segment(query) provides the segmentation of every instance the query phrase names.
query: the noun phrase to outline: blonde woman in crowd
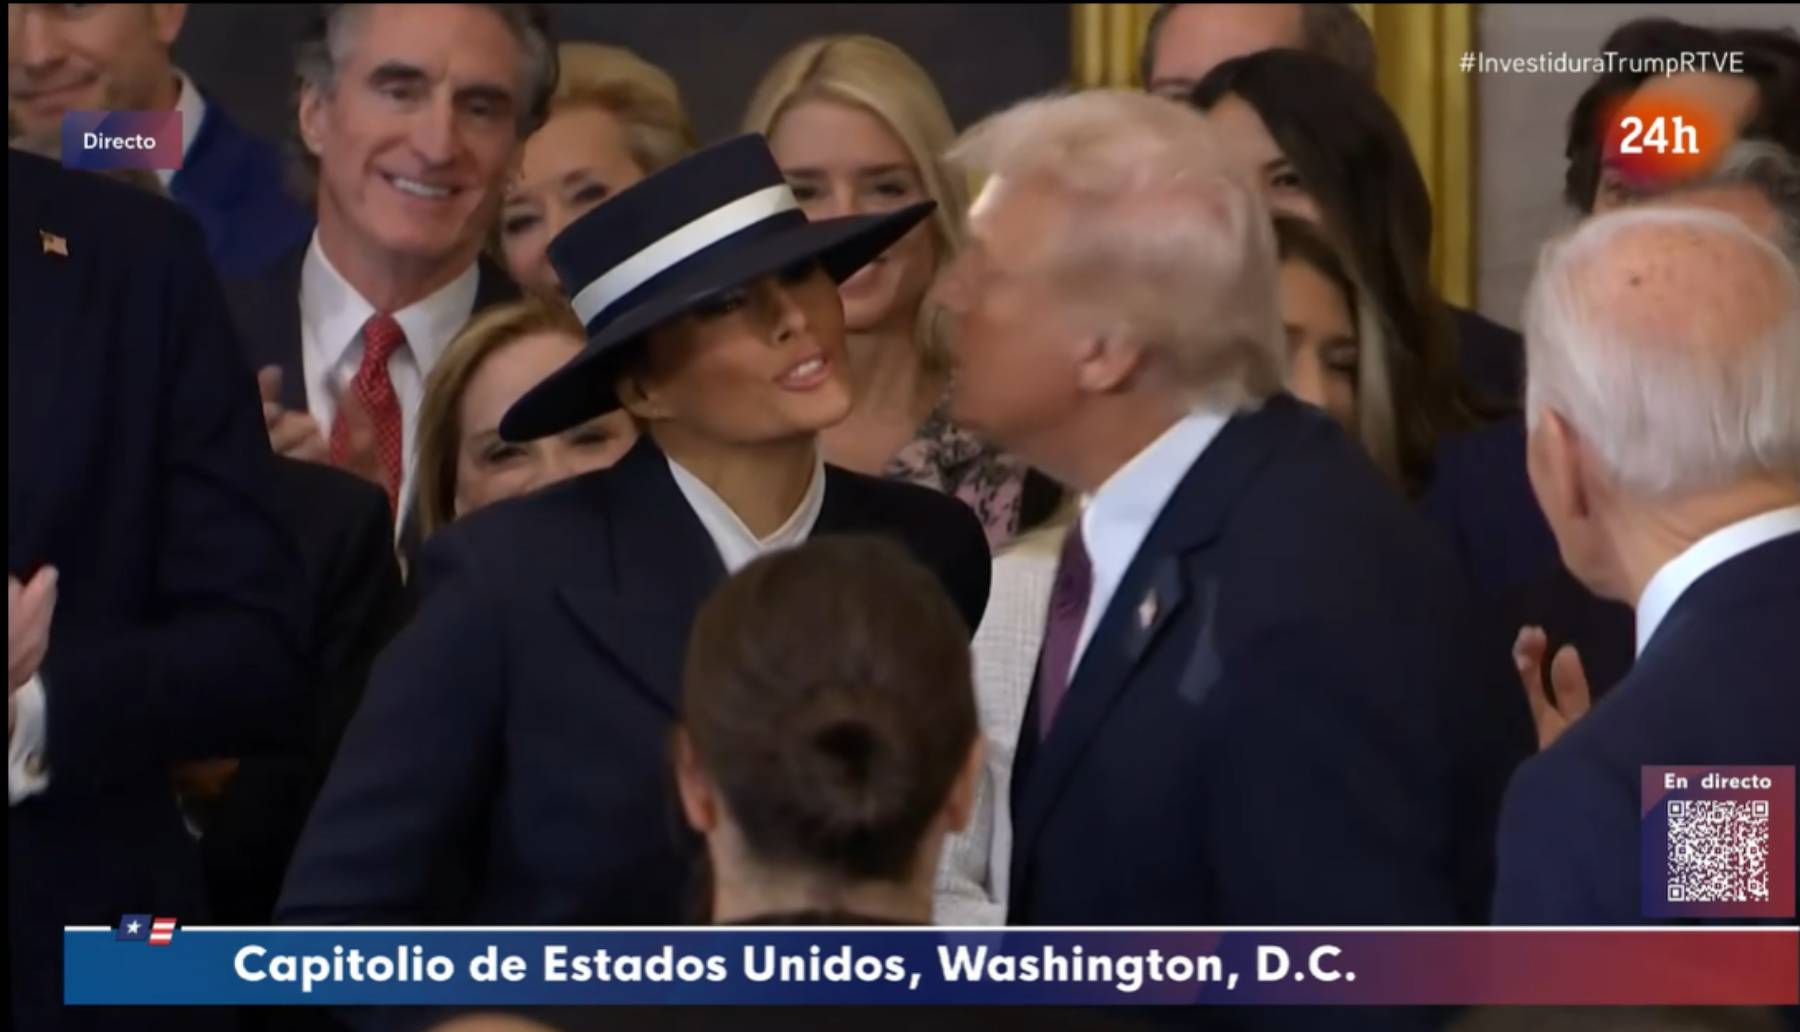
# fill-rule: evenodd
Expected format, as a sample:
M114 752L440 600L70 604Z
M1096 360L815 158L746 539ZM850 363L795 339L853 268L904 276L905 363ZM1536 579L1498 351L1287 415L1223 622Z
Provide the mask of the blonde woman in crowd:
M967 183L938 161L956 132L939 93L924 70L899 48L871 36L816 37L788 51L766 74L751 99L744 128L764 134L800 202L812 219L890 211L927 199L938 201L935 214L840 288L849 335L849 354L857 404L848 418L823 434L827 460L857 471L911 481L952 494L970 505L981 519L992 546L998 548L1017 533L1027 469L950 422L943 408L947 372L925 298L936 272L960 242L969 199Z
M516 282L529 289L556 291L558 284L545 252L550 240L578 216L649 175L693 152L696 140L673 77L623 48L590 43L567 43L559 48L560 74L546 123L526 141L518 176L507 191L498 231L498 251Z
M423 534L429 536L460 516L489 504L586 472L610 466L636 442L637 433L630 419L608 415L588 420L558 434L522 443L505 442L498 436L499 419L525 392L574 357L587 339L583 326L565 303L547 298L529 298L481 312L452 342L428 379L420 417L418 510Z

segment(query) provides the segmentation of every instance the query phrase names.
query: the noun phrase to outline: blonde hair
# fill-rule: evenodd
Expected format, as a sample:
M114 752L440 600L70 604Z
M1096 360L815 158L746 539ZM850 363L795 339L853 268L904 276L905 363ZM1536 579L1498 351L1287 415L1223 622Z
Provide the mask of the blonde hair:
M940 268L961 245L970 197L967 181L948 167L942 158L957 134L941 95L927 73L898 46L868 35L837 35L810 39L789 50L766 72L753 94L744 120L744 130L770 136L783 114L805 101L826 100L861 108L878 117L902 144L917 171L927 196L938 204L931 219L935 259ZM929 311L918 318L916 335L925 361L935 363L940 356Z
M532 334L547 332L565 333L579 342L585 339L585 329L564 300L531 295L522 300L492 307L476 314L451 342L428 376L418 418L417 507L422 535L427 537L454 519L458 461L462 435L460 404L468 385L487 360L504 346Z
M563 43L558 49L560 72L549 106L550 115L573 109L596 107L615 117L623 128L630 157L647 176L691 154L696 148L695 134L672 75L623 48L594 43Z
M1098 90L1021 102L968 130L949 153L952 162L992 177L977 208L1020 186L1050 189L1065 206L1054 238L1033 256L1062 288L1071 315L1092 324L1095 331L1127 333L1156 355L1190 405L1226 411L1253 406L1283 388L1288 364L1277 296L1276 248L1271 219L1259 194L1233 172L1202 115L1174 102L1127 90Z

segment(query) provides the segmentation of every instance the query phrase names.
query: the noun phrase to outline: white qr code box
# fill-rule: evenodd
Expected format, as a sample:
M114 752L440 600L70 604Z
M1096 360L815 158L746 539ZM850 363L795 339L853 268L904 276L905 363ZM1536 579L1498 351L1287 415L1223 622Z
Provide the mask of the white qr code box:
M1642 779L1642 903L1644 916L1663 918L1758 919L1792 917L1795 913L1795 767L1788 766L1645 767Z

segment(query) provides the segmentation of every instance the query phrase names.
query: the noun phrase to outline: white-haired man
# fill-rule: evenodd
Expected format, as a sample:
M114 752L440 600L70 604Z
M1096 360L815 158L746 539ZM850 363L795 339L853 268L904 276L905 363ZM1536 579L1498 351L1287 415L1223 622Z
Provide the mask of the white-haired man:
M1637 661L1617 690L1520 770L1508 792L1500 832L1500 874L1494 919L1507 924L1587 924L1636 922L1667 887L1640 881L1640 769L1649 764L1794 765L1800 759L1800 521L1800 277L1778 248L1736 219L1711 211L1645 208L1600 216L1547 248L1526 303L1530 478L1569 570L1594 592L1635 606Z
M1404 502L1328 418L1282 394L1285 362L1270 219L1256 192L1230 173L1202 117L1179 105L1140 94L1100 91L1023 103L969 131L951 158L990 179L972 212L970 239L939 287L953 324L954 410L965 421L1089 497L1060 558L1044 646L1014 765L1011 923L1152 925L1448 923L1480 914L1486 894L1480 824L1491 820L1507 770L1499 754L1530 737L1522 702L1469 669L1460 582ZM1464 731L1485 718L1486 738Z

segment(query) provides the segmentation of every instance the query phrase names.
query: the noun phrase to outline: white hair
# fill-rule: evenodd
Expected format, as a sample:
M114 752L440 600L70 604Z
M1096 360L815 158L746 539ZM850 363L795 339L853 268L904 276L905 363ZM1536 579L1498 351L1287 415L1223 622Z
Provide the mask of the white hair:
M1534 424L1546 408L1574 427L1618 486L1642 500L1664 499L1768 475L1800 477L1800 276L1773 243L1722 213L1678 208L1632 208L1593 218L1572 233L1545 246L1525 304L1529 417Z
M1192 405L1228 410L1252 406L1282 388L1287 358L1279 314L1275 245L1270 217L1258 193L1233 173L1203 116L1185 105L1126 90L1096 90L1021 102L971 128L951 150L948 160L968 170L993 176L976 212L995 195L1022 184L1048 187L1067 203L1061 237L1045 242L1044 264L1059 282L1073 318L1086 319L1098 330L1125 332L1163 359Z

